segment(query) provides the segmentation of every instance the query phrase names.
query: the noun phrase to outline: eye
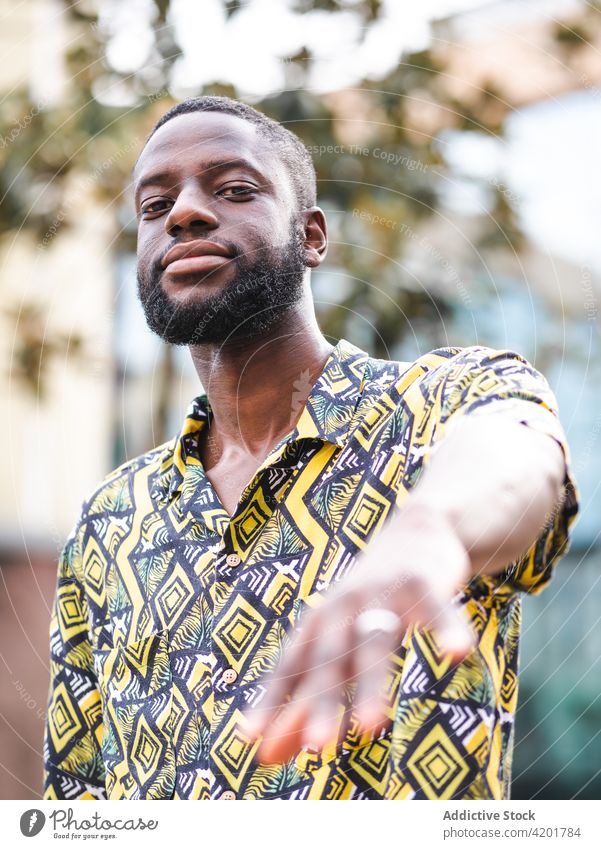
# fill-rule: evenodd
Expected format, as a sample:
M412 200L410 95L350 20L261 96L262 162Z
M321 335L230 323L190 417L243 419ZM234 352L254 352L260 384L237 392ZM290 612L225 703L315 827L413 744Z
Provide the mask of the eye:
M164 199L152 201L141 207L141 214L145 215L149 213L154 214L164 211L164 206L162 209L160 204L167 204L171 202L167 200Z
M217 194L231 200L249 200L256 192L256 188L247 184L239 185L230 185L223 188L217 192Z

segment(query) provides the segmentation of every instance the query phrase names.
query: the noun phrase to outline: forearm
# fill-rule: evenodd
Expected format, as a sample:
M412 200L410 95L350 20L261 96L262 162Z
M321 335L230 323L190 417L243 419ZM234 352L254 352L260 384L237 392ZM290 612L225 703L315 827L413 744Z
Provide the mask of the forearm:
M490 415L464 419L453 428L441 444L406 503L404 522L428 513L436 515L436 520L450 525L468 552L472 574L496 574L527 550L549 519L558 503L563 478L564 462L562 451L552 438L513 421Z

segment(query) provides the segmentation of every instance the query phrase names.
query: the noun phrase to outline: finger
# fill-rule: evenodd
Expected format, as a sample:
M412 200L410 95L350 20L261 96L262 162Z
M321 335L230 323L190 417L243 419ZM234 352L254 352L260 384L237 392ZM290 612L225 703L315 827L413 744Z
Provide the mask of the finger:
M310 716L314 706L313 695L300 688L296 692L294 700L289 703L275 721L267 729L258 751L257 756L260 761L272 763L277 762L284 762L294 756L306 745L318 749L324 744L320 742L326 716L330 719L330 710L333 714L336 709L335 705L325 709L325 716L320 718L318 729L310 731L311 723Z
M261 757L286 758L294 754L305 744L319 749L335 736L340 713L340 694L342 686L348 678L349 659L348 642L350 629L348 625L340 628L331 627L315 638L312 653L312 664L308 665L291 700L274 723L270 724L265 733L266 746L261 748Z
M339 709L341 688L348 678L349 656L348 646L350 627L344 624L344 618L332 611L332 623L326 630L317 628L312 654L312 663L306 670L289 706L283 711L277 726L279 735L285 740L277 747L280 756L284 753L289 756L305 744L318 749L323 746L335 735Z
M304 728L302 734L302 744L318 749L325 747L336 735L340 721L342 709L341 704L341 687L339 683L326 689L322 688L317 696L313 695L309 697L309 708Z
M387 721L383 691L389 668L391 655L399 641L399 635L392 634L381 631L375 631L370 634L359 636L356 648L356 661L355 665L357 682L357 690L355 698L355 710L359 723L365 731L373 731Z
M308 705L306 701L298 699L285 707L281 714L272 721L265 731L263 739L255 756L260 763L283 763L302 749L303 739L303 734L308 712Z
M274 722L276 713L281 710L288 701L301 680L311 662L312 654L315 648L315 638L314 633L318 626L318 617L314 615L307 618L303 625L303 631L298 633L287 649L285 655L276 668L267 678L264 683L266 690L264 697L260 705L255 708L246 715L248 734L255 739L264 733L269 725Z
M458 662L464 659L474 648L476 643L474 631L467 621L463 612L452 603L441 607L433 621L432 626L441 652L450 654L454 662Z
M435 638L441 652L451 655L453 662L458 662L466 657L475 646L475 636L462 611L438 586L430 581L412 580L403 588L404 616L407 623L413 622L420 628L427 628L434 631Z
M325 746L336 735L343 709L341 704L343 687L352 679L354 657L353 653L352 628L349 623L334 631L324 634L321 647L317 654L320 663L312 671L305 684L304 693L310 704L310 710L303 737L304 743L320 749Z

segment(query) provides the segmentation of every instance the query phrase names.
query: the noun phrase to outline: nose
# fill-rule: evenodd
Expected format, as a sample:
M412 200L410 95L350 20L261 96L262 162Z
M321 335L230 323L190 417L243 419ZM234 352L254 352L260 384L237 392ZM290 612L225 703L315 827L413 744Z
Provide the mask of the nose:
M211 199L204 194L198 187L188 187L182 189L165 219L165 228L169 235L175 235L183 230L208 230L215 229L219 222L212 208Z

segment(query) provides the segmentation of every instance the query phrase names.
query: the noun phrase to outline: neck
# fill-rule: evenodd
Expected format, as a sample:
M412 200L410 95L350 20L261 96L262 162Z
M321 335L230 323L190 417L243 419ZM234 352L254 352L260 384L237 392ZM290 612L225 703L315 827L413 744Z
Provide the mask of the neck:
M251 454L260 454L294 428L314 383L321 372L332 348L318 328L311 303L303 299L279 326L272 327L267 335L251 339L234 339L224 344L207 344L190 348L195 368L207 394L212 411L211 434L223 447L240 448Z

